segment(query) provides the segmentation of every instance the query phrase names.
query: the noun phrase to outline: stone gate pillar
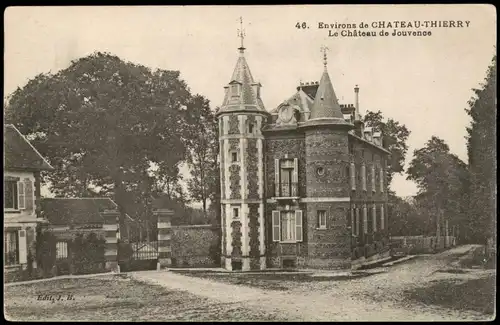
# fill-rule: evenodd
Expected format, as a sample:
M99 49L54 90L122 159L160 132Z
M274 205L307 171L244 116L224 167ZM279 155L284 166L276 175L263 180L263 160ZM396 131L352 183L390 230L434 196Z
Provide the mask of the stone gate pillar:
M105 234L105 260L106 264L105 266L106 270L113 272L120 273L120 268L118 262L118 242L117 238L118 230L119 217L120 215L118 211L114 210L105 210L102 214L104 221L103 229Z
M167 267L172 266L171 257L171 242L172 234L171 221L173 214L173 210L164 209L154 210L154 214L157 218L158 248L158 257L157 270Z

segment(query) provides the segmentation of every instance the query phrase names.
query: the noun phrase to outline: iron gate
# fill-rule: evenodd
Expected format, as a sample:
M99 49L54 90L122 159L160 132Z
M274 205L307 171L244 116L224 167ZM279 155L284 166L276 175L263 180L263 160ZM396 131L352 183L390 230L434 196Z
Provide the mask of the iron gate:
M125 272L143 270L156 270L159 254L158 249L157 230L155 226L154 228L149 230L149 234L147 233L143 236L137 236L131 237L132 241L124 240L119 240L118 249L118 258L121 272Z

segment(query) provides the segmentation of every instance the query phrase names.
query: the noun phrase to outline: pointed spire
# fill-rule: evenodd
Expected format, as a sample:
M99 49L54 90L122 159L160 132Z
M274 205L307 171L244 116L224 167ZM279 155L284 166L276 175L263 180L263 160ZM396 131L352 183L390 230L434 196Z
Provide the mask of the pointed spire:
M343 115L340 106L327 70L327 60L326 51L329 49L325 46L321 46L321 50L323 53L323 59L324 69L317 92L316 93L314 102L313 106L311 110L311 119L320 118L338 118L343 120Z
M238 37L240 37L241 41L240 47L237 49L239 50L241 54L243 54L245 49L244 44L245 31L243 28L243 21L241 15L240 18L240 29L238 29Z
M243 28L243 21L240 16L240 29L238 29L238 37L242 40L239 49L240 54L228 85L225 88L225 96L220 112L226 112L234 110L266 111L259 93L262 85L258 82L255 82L244 55L244 42L245 32Z

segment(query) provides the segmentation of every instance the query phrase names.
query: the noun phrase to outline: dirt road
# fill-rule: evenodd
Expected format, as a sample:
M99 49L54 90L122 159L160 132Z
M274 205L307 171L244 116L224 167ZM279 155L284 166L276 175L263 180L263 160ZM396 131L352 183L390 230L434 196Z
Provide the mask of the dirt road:
M284 313L289 320L330 321L392 321L397 320L420 321L457 320L482 320L486 317L479 312L425 306L406 301L402 293L405 289L421 286L444 275L437 270L445 268L469 250L473 249L474 245L464 245L436 255L423 256L401 264L386 268L386 272L348 281L300 282L285 292L259 289L222 283L209 280L185 276L168 272L135 272L130 275L135 279L164 286L169 288L187 291L197 295L218 300L222 303L237 303L256 310L263 310ZM445 276L453 277L459 275L447 274Z

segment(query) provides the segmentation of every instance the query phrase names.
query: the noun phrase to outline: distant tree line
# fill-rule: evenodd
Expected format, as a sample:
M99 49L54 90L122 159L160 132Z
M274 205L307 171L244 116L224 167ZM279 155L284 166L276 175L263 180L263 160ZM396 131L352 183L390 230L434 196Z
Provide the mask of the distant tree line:
M209 101L201 95L192 94L179 72L159 69L153 70L144 66L124 61L112 54L97 52L86 57L73 61L69 67L54 74L44 73L36 76L11 94L5 110L5 121L16 125L56 169L45 173L41 178L58 197L110 196L118 204L122 217L127 213L149 229L153 209L157 206L174 209L175 224L220 223L220 185L218 160L218 125ZM488 70L486 79L479 89L475 89L467 112L473 120L467 130L468 164L451 153L445 141L433 135L423 148L417 149L406 171L407 179L417 182L419 191L412 201L404 200L389 190L390 216L390 230L393 235L443 234L445 225L459 229L460 241L485 243L488 238L496 238L496 159L496 55ZM410 132L404 125L377 112L367 112L364 118L365 125L375 127L383 132L385 147L392 151L387 173L389 187L394 175L405 173L405 159L408 149L407 142ZM189 166L191 177L183 180L180 170L183 165ZM201 202L202 210L189 207L190 202Z

